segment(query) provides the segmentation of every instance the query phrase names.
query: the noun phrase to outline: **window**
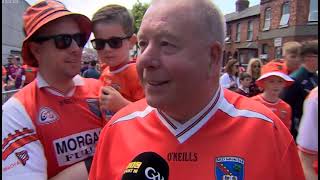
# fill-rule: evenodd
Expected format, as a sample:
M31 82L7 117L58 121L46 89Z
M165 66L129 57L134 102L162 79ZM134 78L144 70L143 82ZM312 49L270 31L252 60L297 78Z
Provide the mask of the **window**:
M237 24L236 37L236 42L240 42L240 32L241 26L240 28L240 23Z
M229 43L230 41L231 43L231 26L229 23L227 27L227 32L225 42Z
M289 2L285 2L282 7L282 14L280 22L280 25L281 27L286 26L288 25L290 16L290 6Z
M246 55L244 53L240 53L239 58L240 64L244 64L245 62L244 63Z
M308 18L309 22L318 22L318 0L310 0L310 1L309 17Z
M248 23L247 35L247 39L248 41L252 41L253 37L253 23L254 22L250 21Z
M268 54L268 45L266 44L262 44L262 54Z
M265 17L264 26L263 30L269 30L271 25L271 8L267 8L265 11Z
M282 56L282 48L280 47L276 47L275 52L275 59L280 59Z

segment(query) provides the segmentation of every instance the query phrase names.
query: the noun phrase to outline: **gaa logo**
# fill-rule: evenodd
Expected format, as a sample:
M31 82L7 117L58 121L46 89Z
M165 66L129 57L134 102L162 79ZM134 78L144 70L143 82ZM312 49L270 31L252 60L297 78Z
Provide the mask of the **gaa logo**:
M38 119L39 123L44 124L49 124L57 120L58 118L57 112L56 114L52 109L51 109L47 107L42 107L41 109L40 107L39 115Z

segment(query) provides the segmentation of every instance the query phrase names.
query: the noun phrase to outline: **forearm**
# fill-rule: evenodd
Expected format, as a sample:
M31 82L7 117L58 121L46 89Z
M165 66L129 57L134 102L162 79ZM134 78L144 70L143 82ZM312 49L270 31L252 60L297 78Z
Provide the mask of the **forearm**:
M128 105L128 104L132 103L132 102L124 98L122 98L121 101L120 101L118 106L117 107L117 111L118 111Z
M68 179L87 180L88 178L88 172L86 167L84 161L82 161L78 163L71 166L60 172L60 173L53 177L48 180L70 180Z
M314 180L318 179L318 177L312 165L313 165L313 163L317 158L317 156L315 155L310 155L299 150L299 155L303 169L306 180Z

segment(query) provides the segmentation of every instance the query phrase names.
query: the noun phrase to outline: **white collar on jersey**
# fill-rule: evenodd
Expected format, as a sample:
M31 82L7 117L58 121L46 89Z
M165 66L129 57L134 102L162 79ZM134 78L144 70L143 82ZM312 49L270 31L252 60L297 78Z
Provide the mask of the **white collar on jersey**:
M182 124L170 117L165 113L159 110L155 110L157 115L161 121L170 131L176 137L181 144L185 141L198 131L202 126L206 124L206 123L218 109L219 105L222 101L223 97L223 91L221 87L219 87L216 93L212 98L205 108L203 108L200 112L183 124Z
M37 84L39 88L50 87L50 86L43 78L40 73L37 73L37 78L36 76ZM84 84L83 80L79 74L77 75L72 79L76 87L77 86L83 86Z
M74 88L71 90L70 91L67 95L64 95L56 90L52 88L50 88L50 86L43 78L40 73L37 73L36 82L37 80L37 86L40 88L45 88L47 90L51 93L58 96L64 96L69 97L73 95L75 91L75 88ZM79 74L77 75L72 79L74 83L75 86L83 86L84 84L84 82L81 76Z

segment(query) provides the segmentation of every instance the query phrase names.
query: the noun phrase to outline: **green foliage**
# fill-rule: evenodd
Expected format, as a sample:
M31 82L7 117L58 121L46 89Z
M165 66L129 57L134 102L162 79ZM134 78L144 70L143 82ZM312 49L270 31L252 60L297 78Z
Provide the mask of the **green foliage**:
M143 16L145 13L150 4L146 3L142 3L138 0L137 1L133 6L133 7L131 11L135 21L134 25L135 27L135 33L137 33L140 27Z

